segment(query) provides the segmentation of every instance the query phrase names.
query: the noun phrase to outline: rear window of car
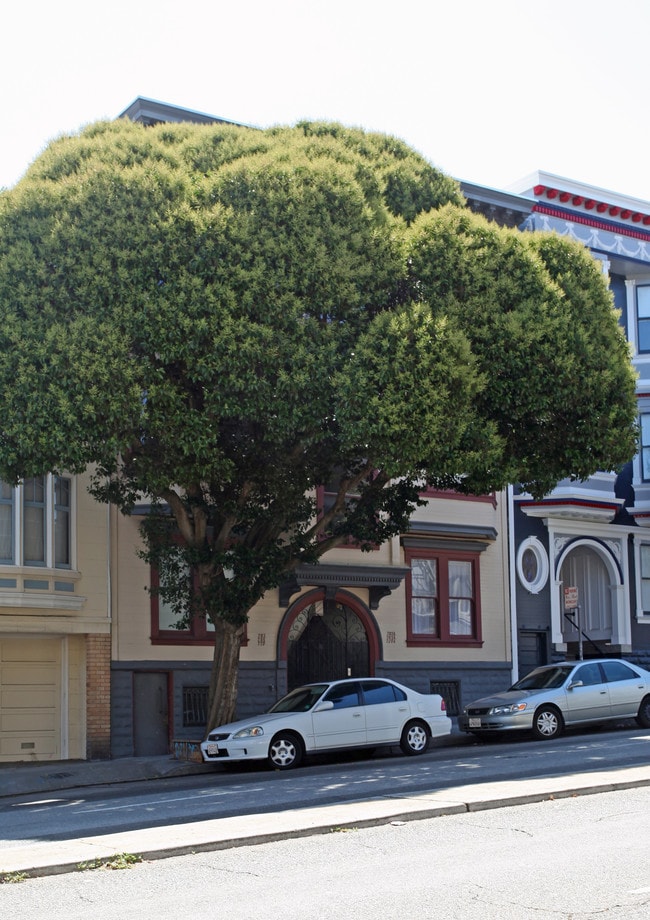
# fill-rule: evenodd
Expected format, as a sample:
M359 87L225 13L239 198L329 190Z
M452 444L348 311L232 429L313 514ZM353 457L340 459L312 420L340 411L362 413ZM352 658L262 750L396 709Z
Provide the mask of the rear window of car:
M392 684L381 682L362 682L363 701L365 705L373 705L405 700L407 696Z
M607 681L613 682L638 678L638 674L631 668L619 661L607 661L601 663L603 669L604 669Z

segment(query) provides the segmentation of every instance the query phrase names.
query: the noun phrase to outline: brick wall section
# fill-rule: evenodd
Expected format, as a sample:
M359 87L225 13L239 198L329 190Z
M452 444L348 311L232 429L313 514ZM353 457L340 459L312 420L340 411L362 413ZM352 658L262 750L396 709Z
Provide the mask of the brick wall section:
M86 755L88 759L110 758L110 686L111 664L111 635L87 635L86 641Z

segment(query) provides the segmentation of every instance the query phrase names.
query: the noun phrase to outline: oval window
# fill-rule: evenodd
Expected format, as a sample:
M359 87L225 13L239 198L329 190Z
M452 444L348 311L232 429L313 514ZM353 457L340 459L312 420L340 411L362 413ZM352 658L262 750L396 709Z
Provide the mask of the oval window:
M547 582L549 571L548 557L545 549L541 542L535 537L529 537L520 544L517 555L517 569L519 580L528 591L535 594L540 592Z

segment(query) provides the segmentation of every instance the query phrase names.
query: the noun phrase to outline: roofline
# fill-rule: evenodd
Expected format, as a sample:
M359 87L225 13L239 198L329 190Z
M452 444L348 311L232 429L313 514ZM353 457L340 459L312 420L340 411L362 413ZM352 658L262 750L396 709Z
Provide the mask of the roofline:
M577 181L551 173L539 170L508 186L508 190L512 192L526 195L535 194L534 190L538 185L559 190L590 200L603 201L613 205L617 205L622 209L646 214L650 213L650 202L646 200L628 196L609 190Z
M188 122L202 124L212 124L217 123L230 124L245 127L250 127L239 122L183 107L140 96L138 96L131 104L118 115L118 119L125 117L133 121L151 121L172 123Z

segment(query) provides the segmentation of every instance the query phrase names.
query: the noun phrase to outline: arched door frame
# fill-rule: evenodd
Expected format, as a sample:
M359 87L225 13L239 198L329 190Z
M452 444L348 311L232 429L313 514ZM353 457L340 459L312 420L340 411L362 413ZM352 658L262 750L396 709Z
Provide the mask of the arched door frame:
M381 658L382 650L380 630L375 618L369 608L355 595L343 589L339 589L331 593L327 590L317 588L308 591L297 598L288 608L281 623L278 638L277 658L278 666L286 672L288 653L288 638L291 627L297 616L312 603L329 599L348 607L358 616L365 630L368 642L369 667L370 675L374 675L376 662Z
M554 561L554 584L551 593L551 609L552 641L556 647L566 650L566 645L563 633L563 590L564 586L560 578L563 564L574 551L581 547L589 548L603 561L609 578L611 596L612 630L611 643L617 645L629 645L631 641L631 629L629 600L624 581L628 568L624 542L620 539L604 541L595 538L584 537L568 539L558 546Z

